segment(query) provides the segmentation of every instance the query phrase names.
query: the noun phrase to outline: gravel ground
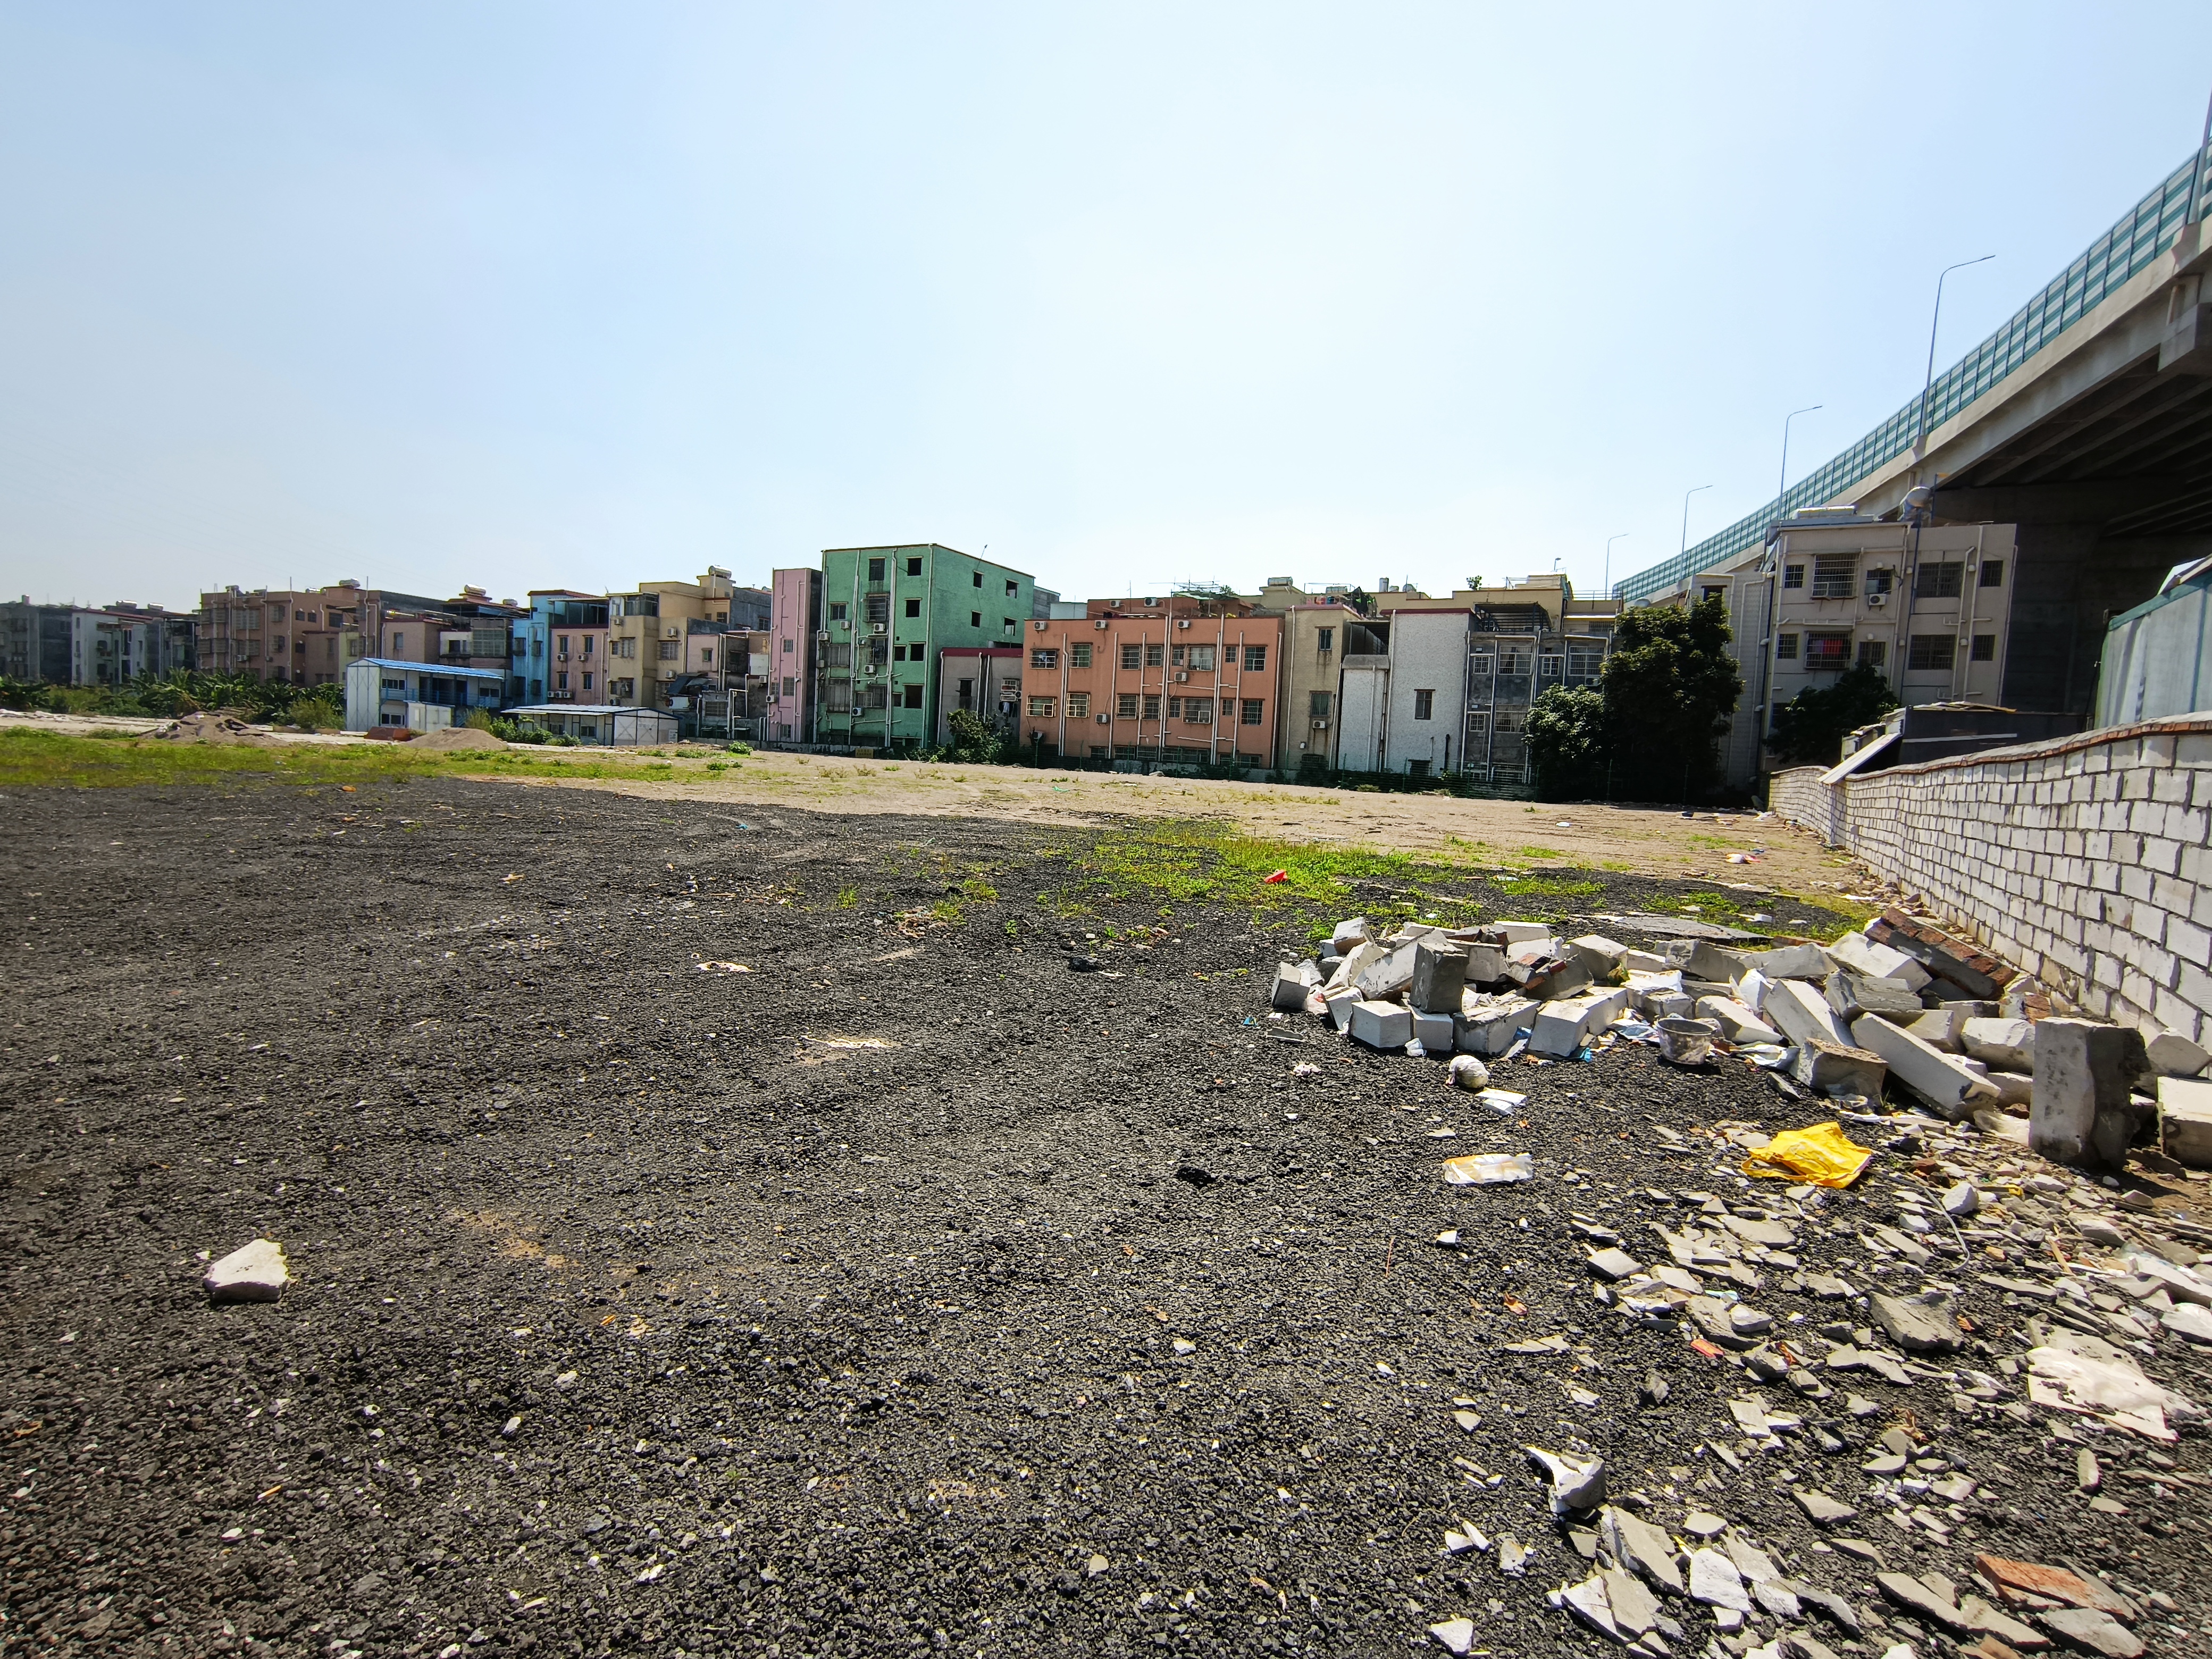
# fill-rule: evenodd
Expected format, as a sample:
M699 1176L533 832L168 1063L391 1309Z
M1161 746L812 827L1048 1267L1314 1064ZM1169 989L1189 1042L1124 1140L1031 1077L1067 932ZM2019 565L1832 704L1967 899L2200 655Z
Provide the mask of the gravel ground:
M1604 1222L1645 1262L1711 1193L1793 1225L1804 1270L1917 1290L1920 1270L1863 1246L1857 1230L1896 1219L1890 1188L2017 1154L1923 1131L1844 1198L1743 1182L1716 1126L1817 1122L1737 1064L1682 1073L1625 1044L1589 1063L1499 1068L1527 1104L1510 1119L1446 1091L1442 1069L1261 1019L1279 922L1131 894L1072 922L1030 898L1065 881L1068 832L983 822L825 816L441 781L369 790L17 793L0 823L15 885L5 1075L9 1343L0 1358L5 1651L327 1654L1380 1653L1431 1644L1430 1624L1469 1617L1480 1650L1522 1655L1604 1647L1544 1598L1589 1571L1521 1448L1603 1455L1614 1495L1668 1528L1711 1510L1862 1622L1791 1625L1838 1652L1954 1651L1872 1588L1875 1566L1828 1540L1866 1537L1893 1568L1966 1581L1977 1550L2100 1571L2138 1601L2156 1651L2203 1646L2203 1435L2161 1446L2023 1404L2001 1365L2047 1302L1982 1284L1981 1269L2032 1275L2038 1250L1984 1224L1926 1272L1959 1288L1968 1346L1895 1385L1856 1372L1816 1396L1764 1388L1803 1427L1748 1439L1729 1405L1759 1388L1737 1356L1701 1357L1674 1323L1633 1322L1596 1300L1572 1213ZM283 1243L296 1280L276 1305L210 1308L199 1261L260 1236ZM1950 1506L1860 1468L1895 1426L1982 1486ZM1867 1320L1768 1261L1743 1293L1817 1354L1816 1325ZM1445 1187L1442 1156L1528 1150L1537 1179L1504 1189ZM2143 1367L2193 1390L2201 1360L2152 1322ZM1823 1536L1789 1495L1793 1480L1861 1508ZM1665 884L1609 876L1589 910L1638 908ZM1670 1601L1680 1655L1716 1634L1705 1609ZM2081 1447L2101 1459L2104 1512L2076 1483ZM1463 1522L1493 1547L1444 1557L1443 1533ZM2176 1176L2156 1187L2170 1212L2203 1193ZM1103 973L1072 972L1062 938L1101 955ZM1507 1538L1534 1552L1521 1577L1502 1571ZM1763 1612L1730 1647L1784 1630Z

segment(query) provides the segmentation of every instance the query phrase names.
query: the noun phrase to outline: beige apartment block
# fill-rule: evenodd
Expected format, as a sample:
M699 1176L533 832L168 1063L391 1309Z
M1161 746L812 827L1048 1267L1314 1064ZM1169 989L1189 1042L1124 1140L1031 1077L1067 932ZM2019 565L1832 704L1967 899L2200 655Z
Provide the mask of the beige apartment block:
M610 595L606 703L617 707L667 708L678 684L696 672L707 641L693 646L692 622L728 623L735 589L729 571L712 566L696 581L664 580L641 583L634 592Z

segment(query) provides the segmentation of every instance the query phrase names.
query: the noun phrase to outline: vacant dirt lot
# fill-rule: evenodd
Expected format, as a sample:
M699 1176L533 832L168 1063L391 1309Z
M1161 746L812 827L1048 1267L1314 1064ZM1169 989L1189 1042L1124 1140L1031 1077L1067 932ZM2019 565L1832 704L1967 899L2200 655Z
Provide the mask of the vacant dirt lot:
M1987 1486L1951 1520L1857 1522L1895 1565L1965 1577L1975 1549L2092 1565L2177 1597L2172 1629L2203 1625L2197 1488L2172 1491L2119 1435L2098 1441L2124 1512L2093 1513L2045 1418L1978 1408L1944 1372L1788 1401L1806 1427L1755 1447L1729 1411L1752 1379L1595 1302L1571 1212L1607 1219L1635 1253L1714 1191L1798 1228L1808 1269L1865 1256L1844 1225L1911 1168L1912 1142L1850 1200L1747 1188L1717 1122L1813 1122L1741 1066L1676 1073L1628 1046L1586 1064L1500 1068L1526 1103L1510 1118L1445 1088L1441 1067L1264 1024L1263 973L1310 918L1170 902L1121 880L1109 902L1083 874L1087 832L999 821L432 780L313 791L270 787L15 791L0 803L0 854L12 874L5 1044L7 1329L0 1378L5 1651L186 1654L1372 1654L1424 1644L1430 1623L1464 1614L1493 1653L1590 1650L1544 1592L1588 1571L1520 1448L1594 1451L1662 1526L1715 1509L1863 1626L1798 1625L1842 1652L1943 1643L1878 1601L1869 1562L1829 1547L1789 1497L1792 1480L1859 1498L1873 1435L1902 1423ZM260 1236L283 1242L298 1279L276 1305L210 1309L197 1260ZM1442 1155L1529 1150L1537 1179L1487 1191L1442 1184ZM1951 1266L1978 1328L1968 1364L1992 1368L2024 1315ZM1779 1321L1838 1315L1771 1263L1756 1299ZM1593 911L1662 896L1651 880L1596 872ZM1532 908L1468 877L1462 902L1494 915ZM1685 1654L1714 1633L1706 1611L1672 1601ZM1443 1557L1444 1529L1464 1523L1495 1547ZM2189 1470L2206 1461L2194 1433L2169 1450ZM1363 883L1346 909L1393 902ZM1072 971L1065 939L1103 963Z

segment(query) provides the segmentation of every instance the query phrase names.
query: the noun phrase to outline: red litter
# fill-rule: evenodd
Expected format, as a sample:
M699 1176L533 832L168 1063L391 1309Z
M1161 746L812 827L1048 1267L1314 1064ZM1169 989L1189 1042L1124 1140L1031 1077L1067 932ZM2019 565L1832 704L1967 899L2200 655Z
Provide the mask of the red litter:
M1279 869L1263 878L1263 884L1284 883L1287 881L1287 871Z

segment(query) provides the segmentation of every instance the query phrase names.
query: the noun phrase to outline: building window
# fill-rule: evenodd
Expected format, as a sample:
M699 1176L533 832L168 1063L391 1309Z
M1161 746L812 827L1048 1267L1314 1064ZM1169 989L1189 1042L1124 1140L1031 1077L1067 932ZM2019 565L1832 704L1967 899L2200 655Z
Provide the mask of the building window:
M1525 711L1510 708L1497 709L1493 723L1495 732L1500 734L1514 734L1522 730Z
M1977 662L1987 662L1994 660L1997 636L1992 634L1978 634L1972 636L1971 653L1971 660Z
M2005 562L2001 558L1984 558L1980 566L1978 585L1984 588L1996 587L2002 586Z
M702 663L703 666L712 666L714 656L714 647L706 646L702 648Z
M1310 692L1310 718L1316 720L1325 720L1330 715L1333 701L1333 694L1324 690Z
M1066 698L1066 714L1070 719L1084 719L1089 716L1089 694L1085 692L1071 692Z
M923 687L920 683L908 684L902 689L902 705L905 708L918 710L923 707Z
M679 653L679 647L678 641L658 641L656 654L659 660L668 661L676 659Z
M1425 758L1408 761L1408 775L1416 778L1427 778L1431 774L1431 763Z
M842 602L830 604L829 610L830 619L833 621L841 621L847 620L848 613L848 605ZM790 642L786 641L784 647L787 651L791 649Z
M1723 599L1725 596L1725 590L1724 586L1710 585L1701 587L1701 600L1709 600Z
M1122 693L1116 696L1115 717L1121 719L1136 719L1139 712L1139 698L1136 693Z
M1161 667L1164 665L1164 643L1146 643L1144 647L1144 665L1147 667Z
M1240 720L1243 726L1255 726L1262 725L1262 699L1243 699L1241 705Z
M909 578L921 576L923 560L919 556L909 556L906 562L906 574Z
M1603 656L1601 650L1571 650L1567 654L1567 671L1571 678L1595 678L1601 672Z
M887 688L880 684L869 684L860 688L860 708L863 712L884 710L886 707Z
M1057 698L1051 696L1032 696L1028 700L1028 714L1034 718L1051 718L1054 716L1057 706Z
M1213 672L1217 666L1216 647L1212 646L1194 646L1188 648L1188 666L1193 672Z
M885 560L881 557L872 557L867 562L867 580L872 583L880 583L885 580Z
M1120 651L1120 665L1122 669L1135 670L1140 666L1142 657L1142 647L1135 644L1123 644Z
M1243 651L1243 667L1246 672L1263 672L1267 665L1267 648L1265 645L1257 646L1247 645Z
M1496 659L1494 655L1486 651L1471 656L1469 666L1470 674L1475 676L1489 676L1496 672Z
M588 671L583 672L581 676L581 689L586 691L593 690L594 676L592 672Z
M1795 633L1782 633L1777 636L1774 653L1778 661L1796 661L1799 653L1799 635Z
M972 629L980 630L982 626L982 617L981 612L971 612L970 624Z
M1142 718L1146 720L1158 720L1160 717L1161 697L1157 694L1147 694L1143 696Z
M1213 699L1208 698L1185 698L1183 718L1187 723L1196 725L1212 725L1213 714Z
M1854 592L1857 556L1855 553L1817 555L1814 560L1811 595L1814 599L1852 598Z
M1545 654L1539 657L1537 666L1537 671L1540 676L1547 678L1559 677L1564 672L1564 658L1559 654Z
M921 600L916 598L909 598L904 601L904 616L908 619L918 618L921 615Z
M1014 580L1007 580L1005 583L1005 596L1010 599L1017 597L1018 592L1018 582Z
M1079 642L1069 645L1069 663L1071 667L1076 669L1089 669L1092 665L1092 645L1089 642Z
M629 698L635 696L635 680L630 678L624 678L611 681L609 687L610 694L617 697Z
M1858 641L1856 661L1862 666L1880 669L1886 665L1887 641L1877 639L1865 639Z
M980 571L972 573L972 583L975 588L981 589L983 586L983 579Z
M1333 654L1334 629L1331 627L1316 629L1317 653L1325 656Z
M1527 674L1530 672L1533 658L1533 653L1517 648L1506 648L1498 653L1498 672L1502 674L1515 675Z
M1427 720L1432 718L1433 700L1434 693L1432 690L1416 690L1414 693L1413 718L1417 720Z
M1909 672L1948 672L1954 667L1956 640L1952 634L1912 635L1910 643L1907 666Z
M556 689L565 691L568 688L568 673L564 671L556 672L555 677Z
M872 593L866 596L865 601L866 620L871 626L887 623L890 618L888 594Z
M1916 599L1957 598L1962 593L1964 567L1963 562L1952 561L1920 564L1916 573L1914 595Z
M1016 619L1010 617L1002 618L1002 634L1010 636L1018 635L1019 625Z
M1030 665L1036 668L1054 669L1058 667L1060 653L1056 648L1035 648L1030 654Z
M595 636L586 635L582 638L581 654L587 659L594 655Z
M1805 639L1805 666L1808 672L1828 672L1840 670L1847 665L1852 645L1851 636L1843 634L1810 634Z
M556 653L559 658L565 659L570 654L570 642L568 635L556 635L555 641Z

